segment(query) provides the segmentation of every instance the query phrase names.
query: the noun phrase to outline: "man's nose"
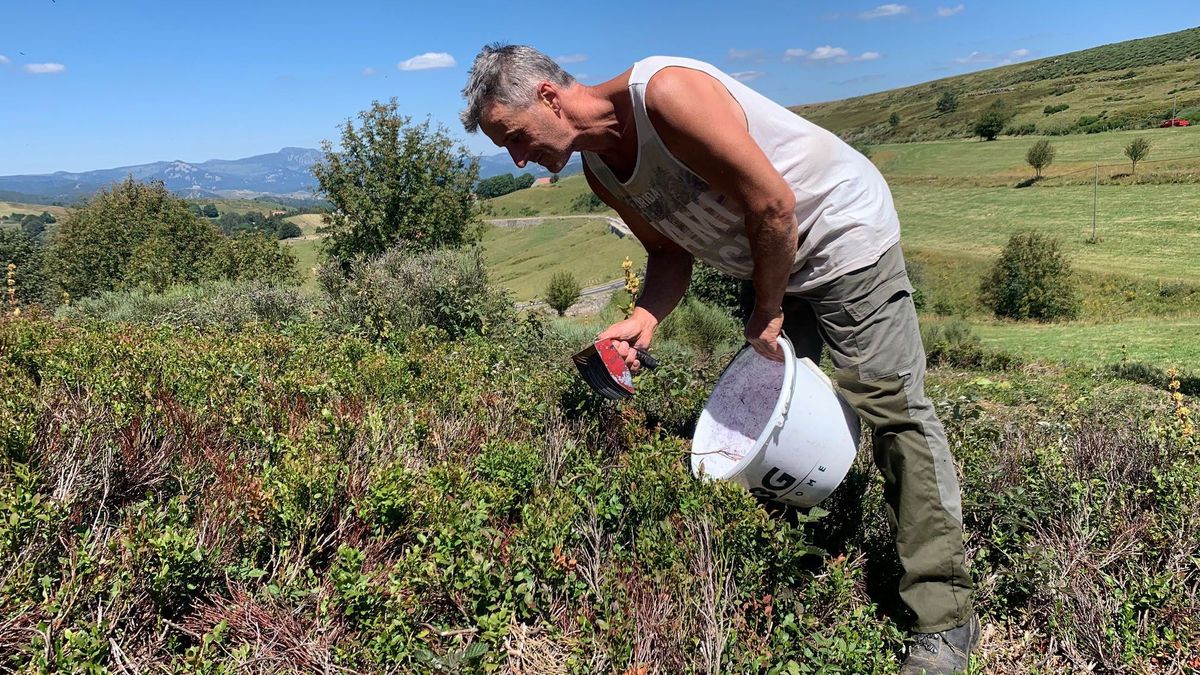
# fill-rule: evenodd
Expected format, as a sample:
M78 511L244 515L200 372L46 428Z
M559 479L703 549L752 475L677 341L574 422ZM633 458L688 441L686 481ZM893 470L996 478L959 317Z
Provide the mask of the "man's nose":
M524 152L513 148L508 148L510 156L518 168L523 168L526 166L527 160Z

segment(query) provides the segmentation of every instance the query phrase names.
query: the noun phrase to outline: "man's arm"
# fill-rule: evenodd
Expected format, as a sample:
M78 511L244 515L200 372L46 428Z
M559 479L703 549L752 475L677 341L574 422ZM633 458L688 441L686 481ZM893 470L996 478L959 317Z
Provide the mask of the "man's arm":
M669 151L716 190L739 203L742 208L754 263L753 281L756 294L756 304L746 328L746 338L758 352L771 358L782 359L782 354L775 342L782 328L782 302L798 243L798 228L794 214L795 199L791 189L748 132L745 115L737 101L719 81L703 72L683 67L667 67L655 74L647 85L646 104L651 121Z
M648 347L655 328L678 304L685 292L690 281L693 259L690 253L657 231L636 211L610 193L585 166L584 172L589 186L598 197L616 211L646 250L648 255L646 276L641 295L630 319L613 325L600 334L597 339L610 338L626 342L618 347L618 351L635 370L640 366L636 359L636 352L628 349L629 342L636 346Z

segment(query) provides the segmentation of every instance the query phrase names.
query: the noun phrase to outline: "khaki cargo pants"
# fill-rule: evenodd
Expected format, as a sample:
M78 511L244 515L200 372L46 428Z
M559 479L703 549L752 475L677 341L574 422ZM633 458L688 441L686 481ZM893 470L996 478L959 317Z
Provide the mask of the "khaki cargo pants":
M960 490L944 429L924 391L925 355L902 252L898 244L888 249L875 264L842 276L814 290L784 297L784 329L799 355L819 362L822 344L829 345L840 393L873 430L874 460L885 480L884 494L890 520L896 531L896 546L904 571L899 584L900 599L917 615L917 632L936 632L964 624L972 613L972 579L965 569Z

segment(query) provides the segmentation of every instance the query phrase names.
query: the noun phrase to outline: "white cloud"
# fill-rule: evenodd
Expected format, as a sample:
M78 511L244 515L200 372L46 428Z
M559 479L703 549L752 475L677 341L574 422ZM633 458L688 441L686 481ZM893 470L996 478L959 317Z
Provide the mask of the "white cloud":
M969 55L962 57L957 57L953 60L957 63L965 65L970 64L978 64L989 63L995 60L994 55L977 51L973 51Z
M873 19L891 16L895 16L909 13L911 9L908 5L890 3L881 5L870 11L863 12L858 15L860 19L868 20Z
M1029 49L1023 48L1019 48L1001 56L993 54L976 51L971 52L969 55L955 58L954 63L961 65L969 65L992 64L999 66L1008 65L1028 57L1033 54Z
M58 63L31 63L24 66L25 71L32 74L57 74L65 71L65 65Z
M562 65L585 62L588 58L586 54L568 54L554 57L555 61Z
M733 48L729 48L727 55L728 60L742 60L760 57L762 52L760 49L749 49L745 50Z
M397 68L402 71L411 71L442 68L449 68L457 65L456 61L450 54L443 52L429 52L408 59L397 64Z
M0 54L0 65L8 64L12 61L6 56L2 54Z
M873 51L867 51L857 56L852 55L844 48L827 45L817 47L811 51L804 49L786 49L784 56L785 60L805 59L807 61L817 63L837 63L841 64L865 61L874 61L881 58L881 53Z
M741 71L730 73L733 78L741 82L750 82L758 79L764 76L767 73L760 71L752 71Z
M828 45L815 48L811 53L806 56L811 60L822 60L845 57L848 56L848 52L843 48Z
M958 14L965 10L965 4L959 4L953 7L943 7L939 6L936 11L938 17L949 17Z
M361 70L362 75L368 77L373 76L378 73L375 68L371 67L366 67Z

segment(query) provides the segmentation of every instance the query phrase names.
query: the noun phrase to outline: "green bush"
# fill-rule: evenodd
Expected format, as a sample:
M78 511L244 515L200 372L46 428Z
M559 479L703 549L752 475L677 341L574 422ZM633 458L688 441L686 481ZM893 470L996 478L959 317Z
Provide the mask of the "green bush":
M567 271L554 273L551 278L545 292L545 301L551 308L555 309L559 316L563 316L568 309L579 300L582 287L573 275Z
M1019 125L1011 125L1005 128L1004 134L1012 136L1034 135L1037 131L1036 123L1030 122Z
M997 100L988 107L975 122L972 128L974 134L982 137L988 141L994 140L1006 126L1012 115L1007 109L1003 101Z
M299 282L297 270L297 258L290 248L279 243L276 238L264 233L244 233L234 237L221 240L216 246L209 264L212 270L211 277L236 281L258 281L279 284L295 284Z
M980 300L998 317L1044 321L1075 318L1079 314L1081 302L1076 291L1069 262L1058 241L1031 231L1014 234L1010 239L980 286Z
M98 320L156 325L207 327L212 326L240 327L253 322L279 324L307 319L314 315L320 306L319 299L295 287L282 287L260 282L210 282L202 285L173 287L161 293L152 293L140 290L111 291L58 308L57 314L64 318Z
M1037 178L1042 177L1042 171L1053 162L1056 151L1052 144L1047 139L1041 139L1035 143L1028 149L1025 157L1028 164L1035 169Z
M347 120L342 126L338 151L330 141L323 141L324 159L310 167L319 184L319 194L332 204L324 247L345 271L360 256L376 256L395 246L413 252L423 252L445 246L454 247L471 243L476 235L476 198L473 190L478 176L478 162L468 150L452 138L444 127L434 127L431 122L417 123L399 113L399 103L394 98L387 103L373 102L372 107L359 113L360 127Z
M665 318L655 331L656 336L680 343L698 352L707 354L734 349L743 341L742 323L730 315L726 309L703 301L693 297L686 297L674 311Z
M570 210L576 213L588 213L602 211L608 208L600 198L592 192L589 191L574 198L571 203Z
M1043 110L1043 114L1048 116L1060 112L1064 111L1070 108L1070 104L1059 104L1055 105L1049 105L1045 106Z
M42 302L45 298L49 285L45 269L44 250L35 239L19 228L11 225L0 225L0 274L4 274L7 282L7 267L10 263L16 266L14 273L16 295L18 302L25 304ZM7 295L1 301L7 304ZM8 287L4 287L5 294Z
M986 348L967 322L959 317L951 320L943 322L924 320L919 324L928 364L969 368L979 368L991 370L1005 370L1020 365L1020 359L1013 355L1003 352Z
M171 194L162 182L142 183L128 179L96 194L83 207L70 211L51 239L47 254L48 268L54 284L77 299L105 291L133 288L160 291L174 284L194 283L210 277L208 263L222 238L219 230L209 221L194 215L185 201Z
M944 114L953 112L957 109L959 104L957 95L954 92L947 90L940 95L935 106L937 112Z
M702 301L719 307L732 316L742 321L749 317L742 289L748 282L728 276L704 262L697 260L693 265L691 277L687 291L688 295Z
M504 291L491 288L480 248L465 249L442 249L414 255L399 249L392 249L377 258L355 261L346 275L336 263L327 264L318 269L318 282L330 297L329 318L335 322L359 328L372 338L403 336L425 325L438 327L454 338L473 332L485 332L498 325L510 323L515 315L512 303Z

